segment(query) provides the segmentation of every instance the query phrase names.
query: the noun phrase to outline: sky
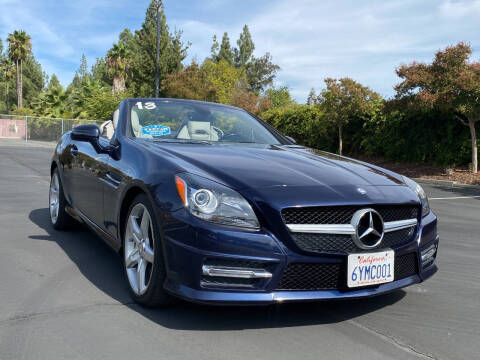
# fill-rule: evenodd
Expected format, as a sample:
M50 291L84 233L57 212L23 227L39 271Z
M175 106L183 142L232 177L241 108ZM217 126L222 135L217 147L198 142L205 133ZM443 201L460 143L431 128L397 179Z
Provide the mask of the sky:
M231 44L235 45L244 24L248 25L256 46L254 54L259 57L269 51L274 62L281 67L274 86L288 86L297 101L304 102L312 86L318 91L323 88L323 79L327 77L337 78L348 76L387 97L394 95L393 86L401 80L395 75L395 68L402 64L418 61L430 62L436 51L461 41L469 43L473 50L472 60L480 62L480 0L241 0L164 0L167 22L171 30L183 30L183 41L191 43L186 64L194 59L200 62L209 55L213 34L220 38L225 31L229 33ZM0 0L0 36L4 44L9 32L21 28L31 35L34 55L48 74L56 73L63 85L68 85L79 66L82 54L86 55L90 67L96 58L104 56L124 28L140 29L150 0Z

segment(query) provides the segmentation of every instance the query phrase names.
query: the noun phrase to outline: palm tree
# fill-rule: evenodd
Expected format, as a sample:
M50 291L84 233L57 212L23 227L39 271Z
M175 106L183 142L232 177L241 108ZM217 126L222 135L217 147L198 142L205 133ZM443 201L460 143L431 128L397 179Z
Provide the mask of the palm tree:
M113 79L113 83L112 92L116 93L124 91L126 87L125 82L126 84L127 73L130 67L130 53L124 43L120 42L118 44L114 44L112 48L108 52L106 58L106 62Z
M42 115L42 116L58 118L65 116L67 112L67 104L68 94L66 93L61 85L54 85L45 90L32 105L38 114Z
M8 99L9 93L9 84L11 80L15 74L15 67L13 63L9 58L2 60L2 61L0 65L0 70L3 75L4 75L5 79L6 94L5 98L6 108L6 112L8 115L9 109Z
M17 92L17 107L22 109L23 105L23 82L22 65L22 61L31 53L32 49L31 38L25 31L21 30L15 30L13 33L8 35L7 41L9 42L9 46L8 50L9 56L16 64Z

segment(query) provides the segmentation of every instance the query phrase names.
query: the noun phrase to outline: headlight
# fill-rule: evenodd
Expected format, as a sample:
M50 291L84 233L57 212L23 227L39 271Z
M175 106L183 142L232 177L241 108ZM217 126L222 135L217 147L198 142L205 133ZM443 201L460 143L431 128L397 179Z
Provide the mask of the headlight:
M227 187L205 178L189 174L175 175L176 187L184 205L189 211L193 215L204 220L220 224L234 226L249 228L259 228L259 222L253 210L248 202L239 194L235 191Z
M403 176L403 179L406 185L415 192L418 196L421 202L422 206L422 217L427 215L430 211L429 203L428 198L425 192L421 186L419 184L407 177Z

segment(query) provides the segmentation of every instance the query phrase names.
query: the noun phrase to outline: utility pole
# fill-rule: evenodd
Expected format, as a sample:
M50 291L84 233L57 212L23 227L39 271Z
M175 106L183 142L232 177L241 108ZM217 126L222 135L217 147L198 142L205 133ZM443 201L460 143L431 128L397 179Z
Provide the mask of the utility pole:
M156 63L155 84L155 97L158 98L159 96L159 70L160 48L160 13L162 6L162 0L154 0L155 8L157 13L156 14Z

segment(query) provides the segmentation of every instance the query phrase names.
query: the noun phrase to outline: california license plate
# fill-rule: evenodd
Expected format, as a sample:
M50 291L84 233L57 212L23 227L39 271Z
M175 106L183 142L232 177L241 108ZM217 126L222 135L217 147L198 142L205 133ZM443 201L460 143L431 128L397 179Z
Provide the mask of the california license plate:
M383 252L355 254L351 254L348 256L347 279L347 284L349 288L356 287L374 285L391 282L394 280L394 250L388 250Z

